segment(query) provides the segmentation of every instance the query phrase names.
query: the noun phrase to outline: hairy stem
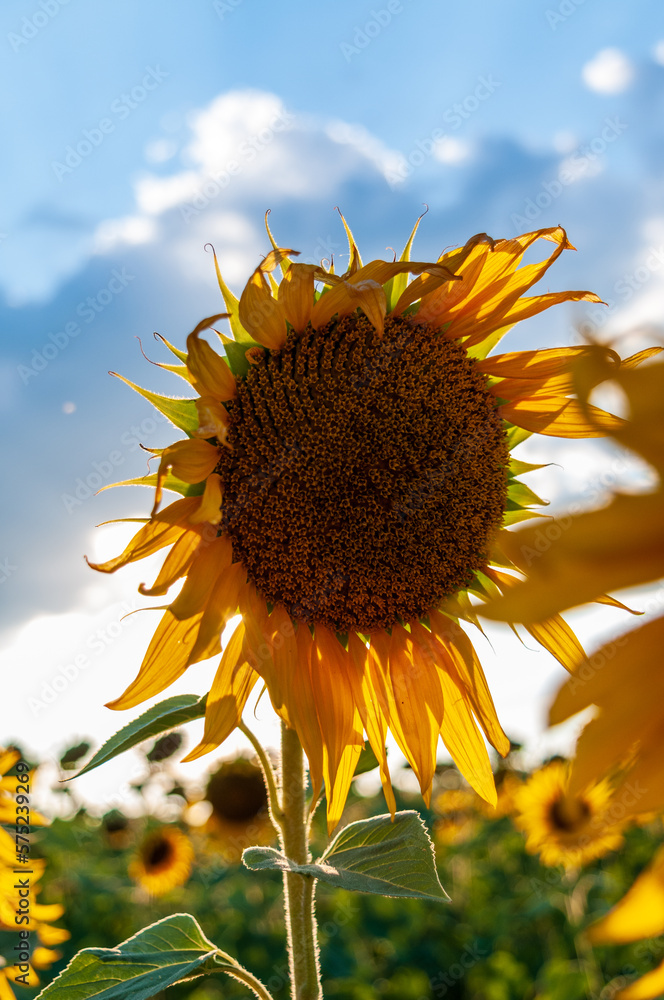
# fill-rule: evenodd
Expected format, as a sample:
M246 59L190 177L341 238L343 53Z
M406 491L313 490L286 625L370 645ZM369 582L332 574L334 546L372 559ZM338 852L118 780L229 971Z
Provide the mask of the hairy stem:
M284 877L285 909L291 982L292 1000L322 1000L318 955L317 932L314 910L314 895L315 879L286 871ZM296 732L288 728L282 723L281 800L282 805L281 842L283 853L298 864L305 864L311 861L308 846L308 814L305 791L305 779L303 750Z
M251 730L240 720L238 727L251 743L258 757L262 769L267 791L268 805L271 820L276 829L280 831L284 818L278 792L276 778L272 764L265 750Z

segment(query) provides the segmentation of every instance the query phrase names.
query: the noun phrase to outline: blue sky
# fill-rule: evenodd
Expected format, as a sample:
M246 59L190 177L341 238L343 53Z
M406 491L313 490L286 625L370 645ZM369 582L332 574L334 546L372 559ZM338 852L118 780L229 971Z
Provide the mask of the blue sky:
M333 206L342 206L366 258L400 248L424 203L431 209L421 227L417 255L422 260L482 230L498 237L561 223L579 251L564 255L545 279L550 288L592 288L609 303L605 311L561 308L510 334L511 348L573 342L584 313L600 337L619 338L625 350L660 341L664 263L664 8L655 0L631 3L614 0L483 0L452 6L429 0L273 4L257 0L192 0L188 3L118 0L5 0L0 13L0 104L3 121L0 226L0 410L6 424L0 586L5 668L20 671L18 723L2 720L3 733L43 747L81 729L81 716L110 733L118 719L96 709L134 674L150 625L124 625L99 659L42 714L29 710L28 699L115 622L148 570L100 582L85 566L81 554L118 546L120 528L93 529L106 518L145 514L148 496L138 489L92 495L98 486L141 473L145 465L137 444L165 445L172 435L140 399L106 373L112 369L160 391L182 391L141 357L136 336L150 357L162 360L153 330L180 344L198 319L221 308L206 243L214 243L228 278L238 290L267 247L261 219L267 208L278 240L312 260L344 253L343 231ZM572 497L588 497L610 461L616 470L602 490L644 473L592 443L584 453L551 442L534 455L566 465L566 479L546 471L534 486L562 505ZM545 694L559 673L542 655L517 668L500 699L514 726L537 744ZM613 625L604 617L585 616L578 626L590 635ZM204 668L184 688L203 682Z

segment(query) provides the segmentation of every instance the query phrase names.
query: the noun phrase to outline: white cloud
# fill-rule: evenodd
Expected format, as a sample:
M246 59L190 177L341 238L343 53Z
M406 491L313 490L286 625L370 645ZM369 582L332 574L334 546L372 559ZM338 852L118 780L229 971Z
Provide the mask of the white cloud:
M655 45L653 49L653 56L656 62L660 64L660 65L664 65L664 40L659 40Z
M101 254L107 253L119 245L138 245L151 242L156 237L156 228L152 219L136 215L116 219L106 220L98 226L95 232L93 247L94 252Z
M607 48L599 52L596 56L583 66L582 73L583 81L589 89L602 94L615 94L624 91L631 83L634 77L634 68L623 52L615 48Z
M317 200L322 190L329 192L331 205L342 182L369 172L387 177L402 165L403 157L360 126L337 120L326 123L293 114L275 94L252 90L222 93L206 107L188 115L190 139L181 152L184 168L167 176L145 173L134 184L137 213L124 219L105 221L97 230L95 244L97 248L157 240L165 213L180 211L168 222L169 232L176 223L179 232L172 251L183 260L194 246L198 251L206 241L218 239L232 250L233 263L254 259L259 250L258 235L246 217L254 217L256 200L260 197L263 210L277 199ZM154 163L171 154L172 143L169 139L164 147L152 143L148 148L148 156ZM246 216L241 212L245 204L248 210Z
M455 165L467 161L472 155L473 150L469 142L461 139L450 136L445 136L434 144L433 155L439 162L450 165Z

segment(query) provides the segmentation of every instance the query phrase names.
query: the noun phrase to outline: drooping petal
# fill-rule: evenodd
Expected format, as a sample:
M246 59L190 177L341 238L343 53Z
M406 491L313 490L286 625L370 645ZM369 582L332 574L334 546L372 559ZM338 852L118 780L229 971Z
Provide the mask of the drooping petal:
M354 312L357 308L361 308L378 332L382 336L386 311L386 300L382 285L372 280L367 280L357 283L344 281L334 285L331 289L322 295L311 311L311 324L316 329L327 324L337 315L341 318Z
M178 442L162 450L157 477L157 482L154 505L152 515L154 516L161 501L163 485L170 469L176 478L186 483L196 484L204 481L210 473L214 471L219 459L220 449L203 440L193 439Z
M259 677L244 659L244 625L240 621L227 644L207 698L204 731L202 739L183 760L184 762L193 760L215 749L222 744L239 723L247 699Z
M289 268L279 285L278 300L287 321L297 333L305 329L310 319L314 302L314 280L320 273L320 268L315 265L294 263Z
M182 534L188 530L188 521L200 503L199 497L191 497L176 501L160 512L149 522L140 529L120 555L103 563L87 562L90 567L101 572L110 573L131 562L141 559L178 540Z
M139 592L144 596L152 597L164 595L172 585L176 581L188 573L197 550L201 542L201 531L197 527L190 530L185 531L175 543L166 558L152 587L148 587L144 584L139 585Z
M254 272L246 285L239 302L239 318L244 328L256 342L270 349L279 349L286 341L286 319L282 305L273 297L271 289L265 275L273 270L282 259L297 252L289 249L272 250Z
M170 608L171 613L178 619L184 620L204 611L219 576L229 570L232 562L232 547L229 537L222 535L211 540L207 539L198 549L194 563L180 592Z
M122 710L134 707L151 697L162 692L184 673L202 616L202 612L180 621L167 609L161 619L153 636L136 678L120 697L108 703L106 707L117 710Z
M312 687L323 743L323 767L328 805L328 834L332 831L340 819L363 741L358 712L354 702L352 684L348 670L348 654L337 639L336 635L324 626L316 625L310 663ZM355 748L353 752L348 752L349 747Z
M369 647L352 631L349 636L349 650L354 668L349 671L355 703L359 711L362 725L367 734L371 748L379 762L381 779L388 808L394 817L396 804L389 771L386 752L387 718L381 700L374 684L372 668L373 656Z

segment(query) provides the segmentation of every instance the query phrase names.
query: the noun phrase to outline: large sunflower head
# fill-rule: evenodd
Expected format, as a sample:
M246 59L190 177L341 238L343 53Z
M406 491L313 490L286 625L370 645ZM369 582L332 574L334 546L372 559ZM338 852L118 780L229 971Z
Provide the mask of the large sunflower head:
M568 765L562 761L554 761L534 773L516 794L514 823L526 834L526 847L529 852L538 853L543 864L548 866L563 865L569 868L579 868L620 847L623 841L622 828L626 824L615 816L622 816L624 811L615 813L609 783L604 781L590 786L580 793L572 793L569 788Z
M152 896L160 896L187 881L191 872L194 855L193 847L188 836L174 826L161 826L146 835L140 845L137 853L129 866L129 876Z
M569 244L563 229L552 228L497 242L482 233L432 263L409 260L417 224L399 260L363 263L348 227L350 262L347 272L295 262L296 252L274 246L236 299L216 269L227 312L201 322L187 339L187 353L168 344L179 363L165 366L189 382L196 399L171 399L136 388L189 436L158 452L159 471L136 482L156 487L153 514L119 557L93 567L107 573L170 544L171 550L154 584L140 591L159 598L183 576L183 588L164 614L135 681L110 707L127 709L164 690L192 664L220 652L220 633L231 616L242 617L224 651L207 703L205 733L189 760L217 747L237 724L249 693L260 677L280 718L299 733L317 790L325 780L330 829L338 822L365 734L379 760L387 802L395 810L384 746L389 727L430 798L439 735L467 780L487 800L495 803L495 789L481 729L500 754L509 751L475 650L460 623L478 624L473 600L501 593L515 582L514 565L500 551L502 529L533 515L539 499L517 476L534 468L512 458L509 450L533 432L566 437L595 436L616 425L616 418L594 408L582 410L572 394L570 367L586 348L572 347L487 356L510 326L559 302L598 298L584 290L523 296ZM528 631L569 668L582 654L579 643L557 615ZM223 357L200 335L224 316L230 323L230 335L219 333ZM542 262L519 266L525 252L540 239L552 249ZM165 489L182 496L162 510Z

